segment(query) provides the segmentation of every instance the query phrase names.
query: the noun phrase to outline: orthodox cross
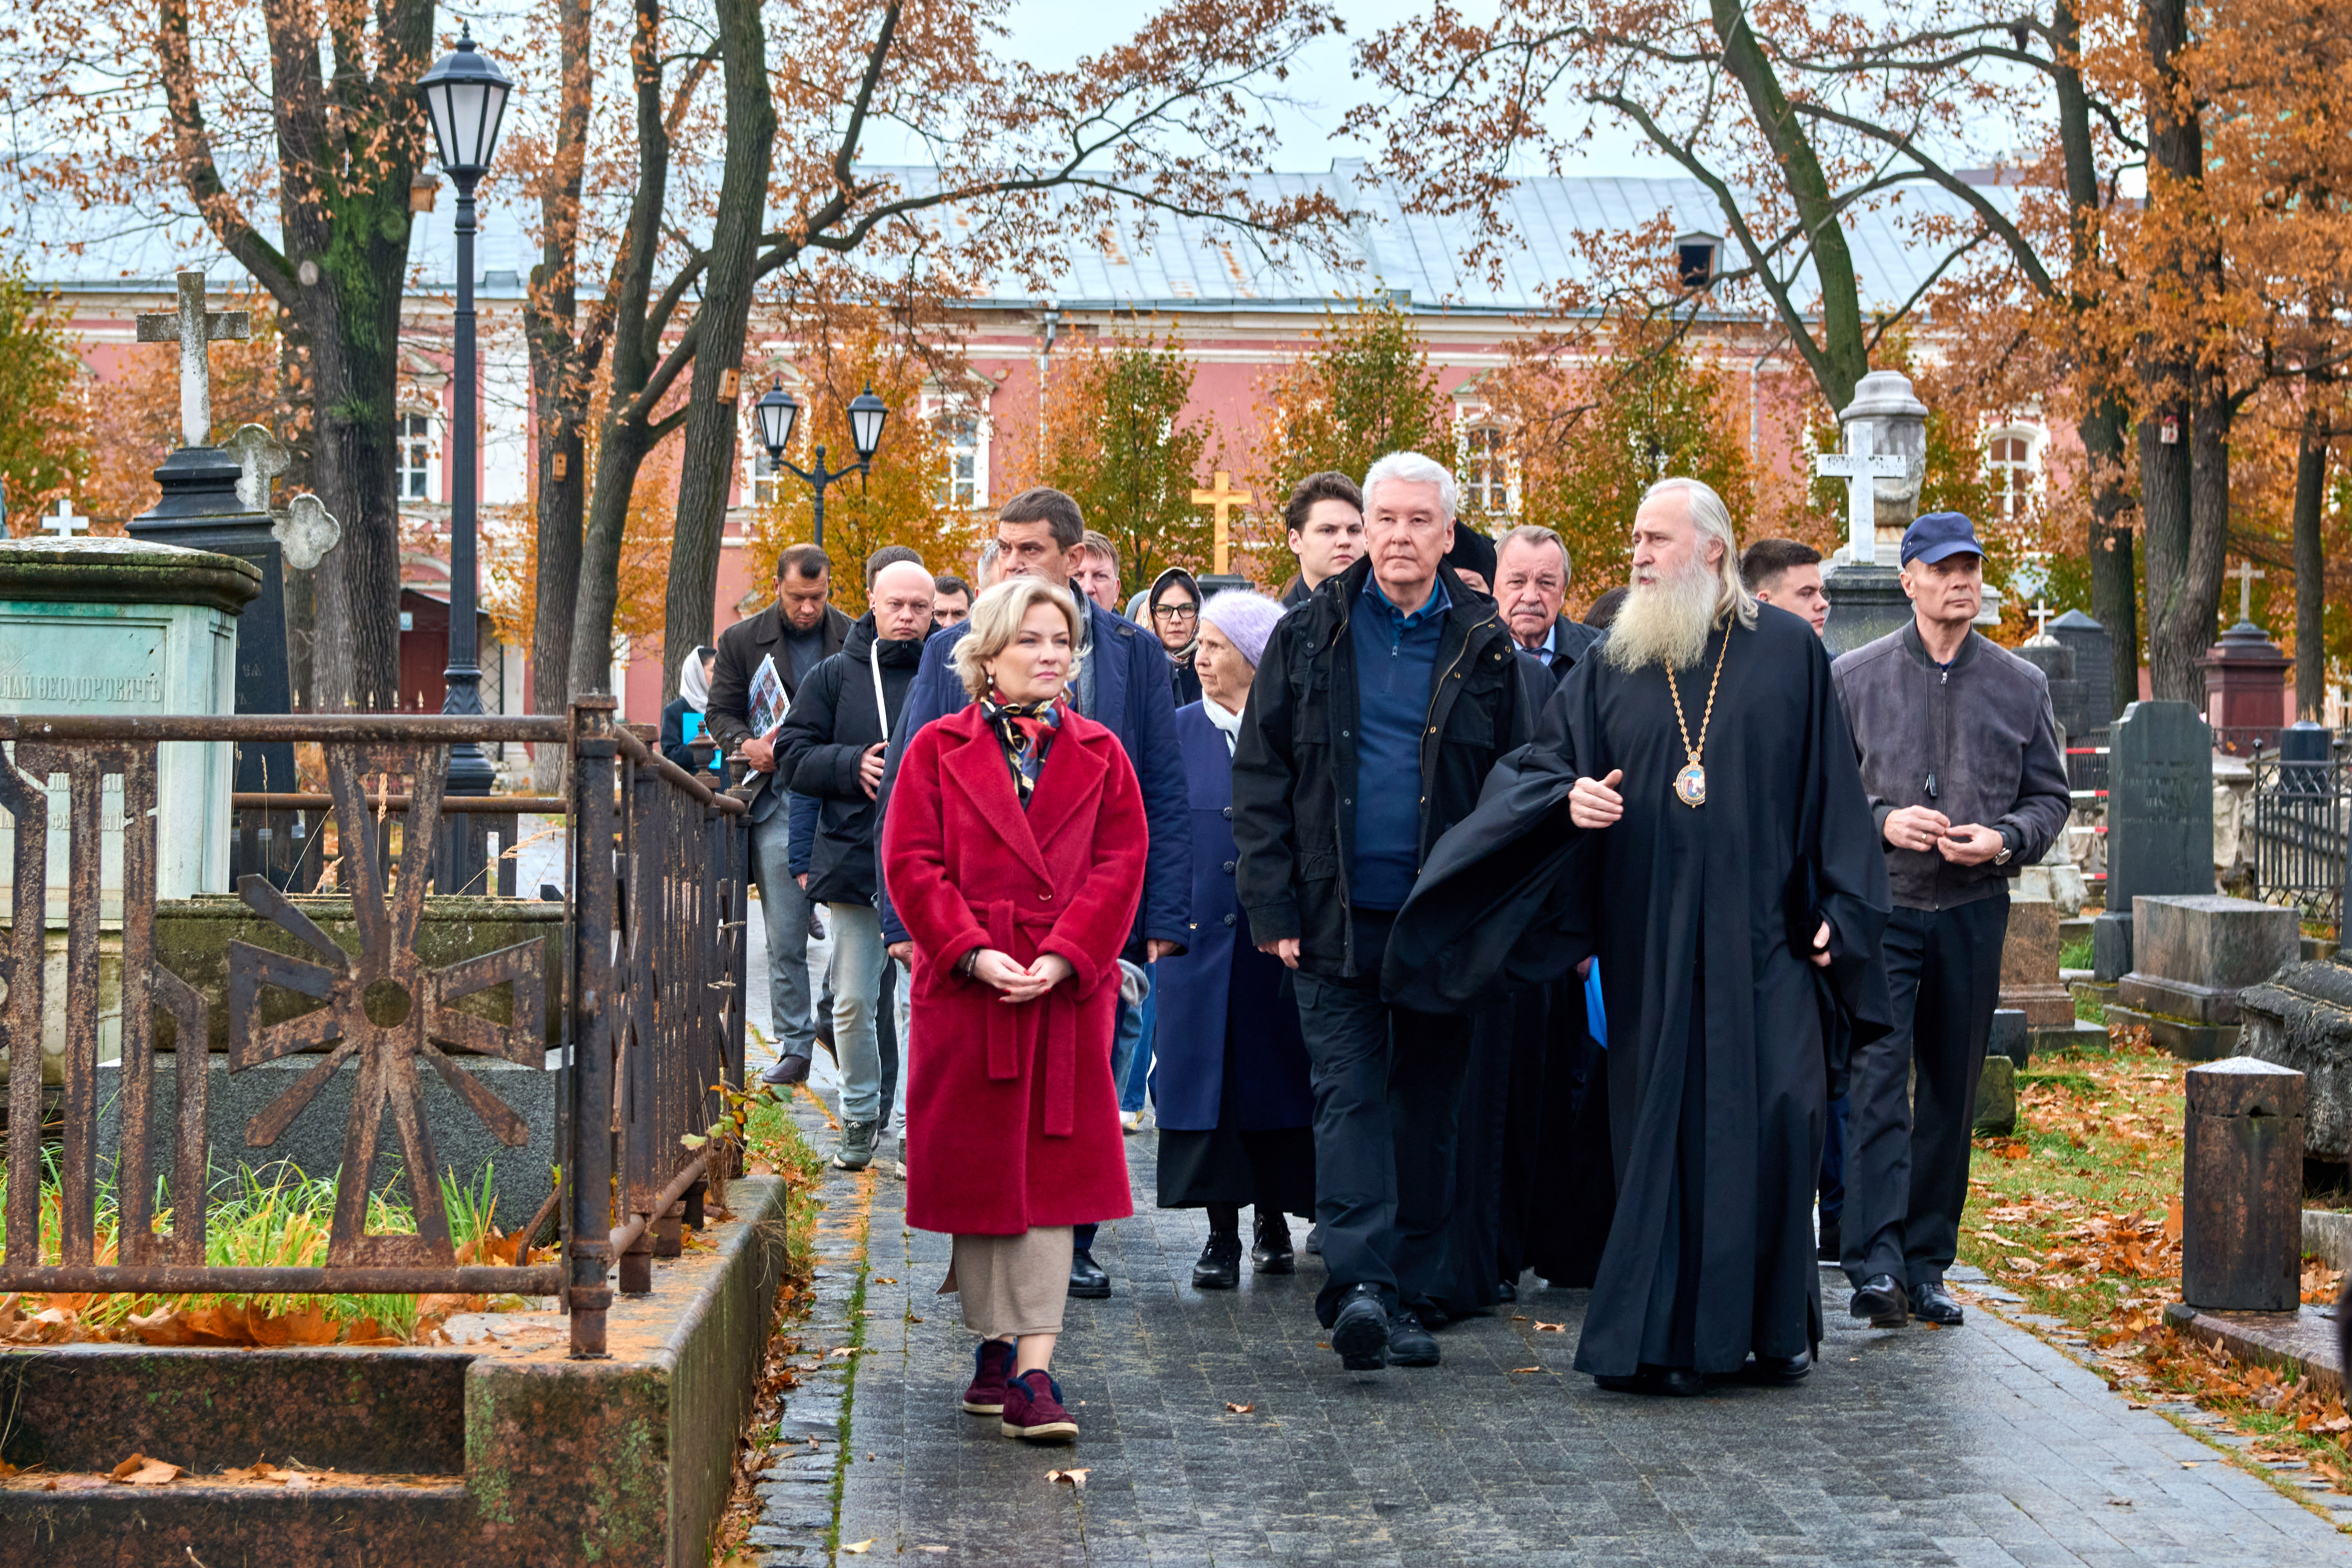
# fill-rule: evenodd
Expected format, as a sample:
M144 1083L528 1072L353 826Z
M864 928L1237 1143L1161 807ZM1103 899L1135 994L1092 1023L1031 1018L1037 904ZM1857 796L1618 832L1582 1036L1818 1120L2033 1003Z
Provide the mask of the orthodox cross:
M248 510L265 512L272 510L274 481L291 466L291 453L265 426L248 424L240 426L220 445L238 458L241 473L236 488L240 501Z
M1848 486L1847 509L1849 530L1848 558L1853 563L1869 564L1876 561L1874 481L1879 478L1900 479L1906 473L1906 461L1897 455L1816 454L1813 462L1816 477L1843 479Z
M2266 579L2267 574L2252 565L2250 560L2242 559L2238 567L2224 574L2238 578L2241 593L2241 623L2251 622L2251 594L2253 582Z
M61 539L71 537L87 530L91 519L75 516L69 498L59 498L57 511L52 515L45 515L41 524L43 531L51 532Z
M180 346L180 378L183 445L191 447L209 445L212 423L207 347L214 341L248 339L251 333L248 311L208 311L205 303L205 274L197 271L181 271L177 276L177 308L170 313L141 313L136 319L138 342L177 342Z
M1248 506L1255 500L1251 492L1233 490L1230 487L1230 474L1224 470L1216 470L1210 489L1194 489L1190 495L1193 504L1214 508L1214 572L1221 575L1228 574L1230 514L1235 509Z

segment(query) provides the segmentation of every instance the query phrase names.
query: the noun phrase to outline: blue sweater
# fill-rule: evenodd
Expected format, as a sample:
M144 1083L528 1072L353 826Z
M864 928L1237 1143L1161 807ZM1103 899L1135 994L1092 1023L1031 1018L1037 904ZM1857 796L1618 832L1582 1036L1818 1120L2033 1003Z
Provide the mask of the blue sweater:
M1401 612L1382 595L1375 578L1368 577L1350 627L1358 688L1358 795L1349 888L1352 904L1374 910L1400 909L1410 894L1420 868L1420 802L1415 785L1421 775L1421 747L1430 708L1435 662L1451 602L1441 579L1426 604L1410 616Z

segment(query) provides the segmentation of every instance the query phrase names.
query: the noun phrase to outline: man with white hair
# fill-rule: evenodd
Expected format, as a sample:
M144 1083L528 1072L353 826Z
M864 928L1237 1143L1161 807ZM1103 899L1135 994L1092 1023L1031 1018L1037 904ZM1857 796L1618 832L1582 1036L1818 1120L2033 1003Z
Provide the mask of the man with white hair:
M1468 1055L1469 1018L1447 1006L1421 1011L1387 1005L1379 987L1388 933L1440 835L1472 810L1494 762L1530 736L1534 720L1520 658L1492 602L1471 593L1442 561L1455 534L1456 484L1449 468L1410 451L1382 457L1365 477L1367 552L1278 621L1257 668L1234 757L1233 788L1236 889L1256 946L1291 966L1313 1084L1317 1215L1328 1279L1316 1306L1331 1344L1349 1369L1436 1365L1440 1352L1423 1315L1433 1299L1451 1299L1447 1226L1454 1207L1457 1114Z
M1729 516L1719 497L1696 480L1668 479L1644 496L1633 528L1633 589L1605 639L1566 676L1532 747L1496 769L1478 810L1438 844L1392 934L1383 979L1393 1000L1418 1008L1465 1007L1596 959L1606 1007L1606 1102L1617 1196L1575 1363L1608 1389L1696 1394L1713 1375L1788 1384L1806 1376L1823 1324L1811 1215L1830 1074L1843 1041L1883 1035L1890 1009L1877 955L1890 905L1886 869L1825 652L1803 620L1758 605L1741 584Z

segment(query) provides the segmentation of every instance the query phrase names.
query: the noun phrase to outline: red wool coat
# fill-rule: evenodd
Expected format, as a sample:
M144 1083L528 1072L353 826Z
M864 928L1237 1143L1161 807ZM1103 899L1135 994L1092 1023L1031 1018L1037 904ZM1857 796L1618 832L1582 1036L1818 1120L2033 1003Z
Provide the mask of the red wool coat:
M924 727L908 743L889 799L881 847L891 900L915 944L906 1099L909 1225L935 1232L1000 1235L1123 1217L1133 1212L1109 1060L1120 973L1117 959L1131 931L1143 881L1149 837L1136 773L1108 728L1066 710L1024 813L1000 744L975 703ZM954 964L974 946L994 947L1025 965L1047 952L1068 959L1076 974L1041 998L1014 1006L984 984L952 973Z

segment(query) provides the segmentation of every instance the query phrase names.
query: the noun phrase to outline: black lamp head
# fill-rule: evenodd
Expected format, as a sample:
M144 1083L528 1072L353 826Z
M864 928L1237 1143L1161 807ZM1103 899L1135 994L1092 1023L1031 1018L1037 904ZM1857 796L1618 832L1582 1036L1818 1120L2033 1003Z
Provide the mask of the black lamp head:
M494 62L479 51L469 35L462 33L458 42L417 83L416 91L425 103L432 125L442 168L466 186L487 171L494 153L504 112L514 85Z
M870 462L877 450L888 413L887 405L875 395L869 384L862 393L849 404L847 411L851 425L854 446L862 462Z

